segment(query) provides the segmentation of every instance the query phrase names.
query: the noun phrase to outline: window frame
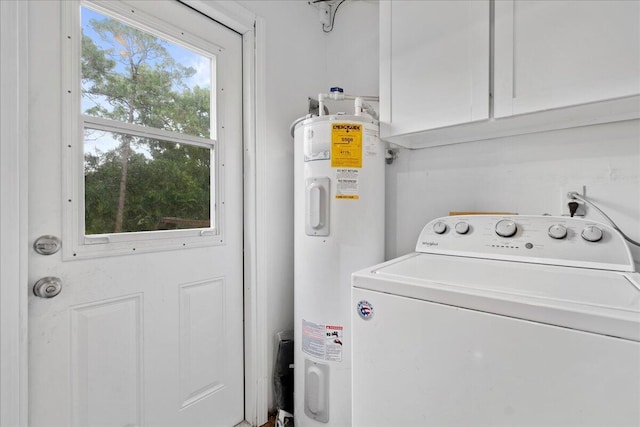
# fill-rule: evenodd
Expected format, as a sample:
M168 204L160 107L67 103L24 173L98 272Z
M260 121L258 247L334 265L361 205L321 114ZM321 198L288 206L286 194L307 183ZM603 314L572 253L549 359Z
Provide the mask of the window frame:
M207 246L224 245L224 187L223 183L224 145L220 138L220 113L218 103L222 101L218 81L223 48L193 35L147 13L134 6L119 2L82 0L64 2L62 24L66 36L63 41L62 99L63 181L63 258L67 260ZM81 50L81 7L88 8L170 42L177 44L211 59L212 69L212 82L210 114L212 121L209 139L156 128L85 115L81 110L82 95ZM212 193L210 203L210 227L174 230L159 230L85 235L84 152L84 133L86 128L126 134L176 143L209 148L211 153L210 166L210 186Z

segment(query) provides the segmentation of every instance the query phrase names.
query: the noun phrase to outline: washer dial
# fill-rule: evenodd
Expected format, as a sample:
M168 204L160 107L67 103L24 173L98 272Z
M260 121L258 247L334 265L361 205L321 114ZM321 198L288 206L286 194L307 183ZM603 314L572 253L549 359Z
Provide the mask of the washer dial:
M437 221L433 226L433 231L437 234L444 234L447 230L448 227L447 226L444 222L440 221Z
M567 231L566 227L560 224L556 224L551 226L548 230L548 234L551 238L556 239L563 239L567 237Z
M515 235L517 231L517 226L515 222L511 220L500 220L495 227L495 231L499 236L504 237L511 237Z
M600 241L603 237L603 231L599 228L595 226L591 225L590 225L586 227L585 227L582 232L581 234L583 239L590 242L596 242Z
M455 226L455 230L457 234L467 234L469 231L469 224L466 222L457 222Z

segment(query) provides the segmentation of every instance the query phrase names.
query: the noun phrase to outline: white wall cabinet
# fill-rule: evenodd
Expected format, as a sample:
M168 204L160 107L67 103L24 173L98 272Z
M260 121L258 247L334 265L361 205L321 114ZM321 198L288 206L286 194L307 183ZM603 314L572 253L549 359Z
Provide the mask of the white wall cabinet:
M489 119L489 41L490 9L488 0L460 1L445 1L392 1L380 3L381 35L381 125L386 135L401 134Z
M417 148L640 118L640 1L496 0L492 11L488 0L464 1L384 1L380 3L380 56L381 136L388 141L411 148Z
M640 94L640 36L639 31L640 1L550 1L528 0L506 1L502 0L495 2L495 117L502 117Z

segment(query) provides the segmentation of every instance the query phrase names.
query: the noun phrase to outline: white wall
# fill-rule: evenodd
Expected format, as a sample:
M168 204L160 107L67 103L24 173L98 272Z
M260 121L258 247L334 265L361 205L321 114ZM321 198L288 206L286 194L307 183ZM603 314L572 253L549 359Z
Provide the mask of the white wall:
M524 214L560 214L566 200L565 195L568 190L579 190L586 184L588 195L632 238L640 241L640 120L630 121L534 134L417 150L400 150L397 160L387 168L387 212L386 257L391 258L413 251L420 229L430 220L453 211L506 211ZM587 218L604 222L597 212L588 208ZM636 263L640 268L640 249L631 247Z
M379 6L377 1L367 0L351 0L343 3L339 8L335 18L333 30L325 34L325 53L327 72L324 92L335 86L342 87L346 93L353 95L368 96L377 96L379 92L379 49L378 12ZM331 113L340 112L353 113L353 101L333 102L329 101L327 105ZM321 31L319 24L317 29Z
M327 87L338 86L343 87L346 93L360 95L377 96L379 92L379 60L378 1L347 1L340 6L335 17L333 30L326 35Z
M307 114L307 97L325 90L326 70L324 55L317 55L318 50L324 51L324 39L315 10L304 1L240 1L243 6L265 19L266 79L266 130L267 158L258 163L265 165L266 185L268 192L265 222L268 226L267 235L267 260L261 265L266 265L267 318L268 342L269 346L267 355L269 390L269 407L274 408L274 396L272 384L275 350L275 333L284 330L293 330L293 140L289 133L289 125L297 118Z

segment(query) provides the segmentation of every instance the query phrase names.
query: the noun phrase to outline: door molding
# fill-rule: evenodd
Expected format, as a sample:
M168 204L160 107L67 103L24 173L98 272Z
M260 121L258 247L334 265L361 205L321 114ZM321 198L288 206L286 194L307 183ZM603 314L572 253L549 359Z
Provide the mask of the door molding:
M243 143L244 161L244 286L245 394L245 419L250 425L259 426L268 421L268 392L270 385L267 362L267 326L266 253L267 249L266 198L266 90L265 23L263 19L234 1L222 2L210 2L202 0L178 0L185 4L241 34L243 39Z
M28 249L28 196L27 192L28 166L28 127L28 59L27 26L28 2L16 1L0 1L0 55L3 59L0 65L0 143L1 174L0 181L1 199L0 212L0 309L0 426L26 426L28 413L28 347L27 327Z

